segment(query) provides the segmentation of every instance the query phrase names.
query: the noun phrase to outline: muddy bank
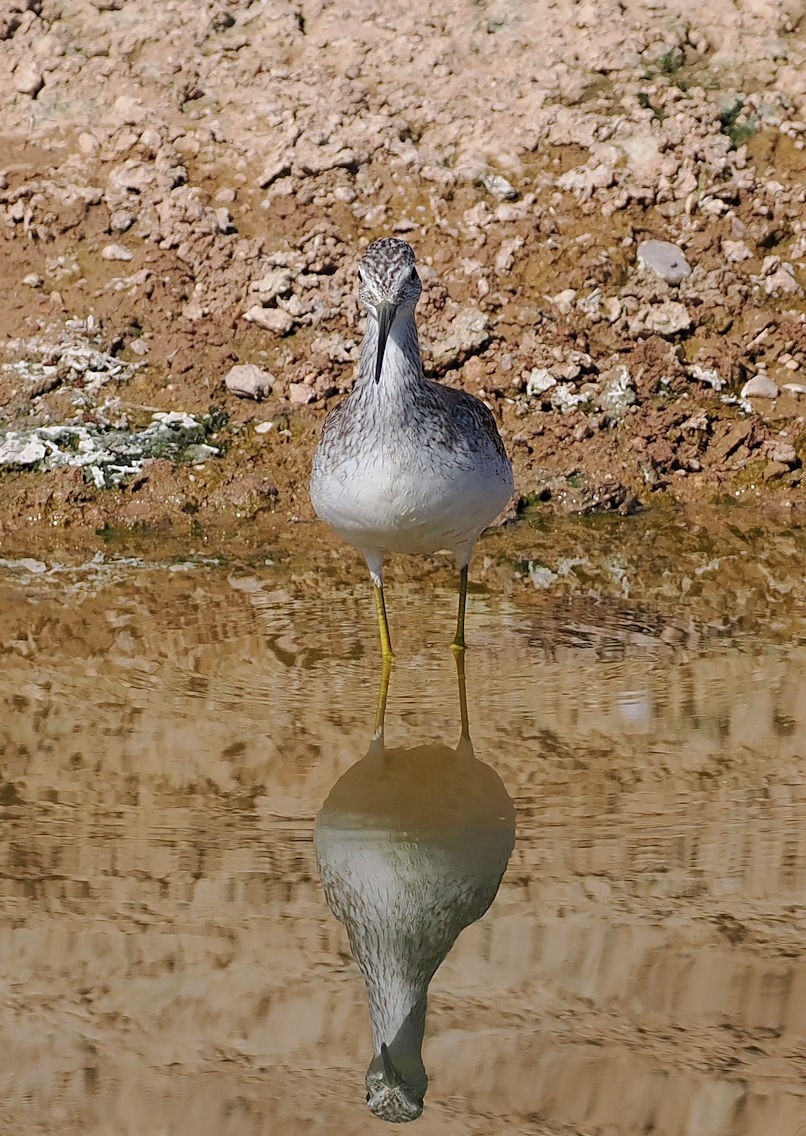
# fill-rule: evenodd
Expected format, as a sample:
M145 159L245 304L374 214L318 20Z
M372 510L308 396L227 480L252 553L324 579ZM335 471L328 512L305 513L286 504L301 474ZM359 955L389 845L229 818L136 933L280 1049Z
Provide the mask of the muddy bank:
M497 415L515 466L520 503L571 511L632 510L661 501L751 503L763 512L802 509L806 436L806 189L806 52L796 4L716 5L693 15L681 5L486 5L410 7L392 18L367 1L342 14L322 3L289 4L16 0L0 23L6 67L0 85L0 534L7 540L36 526L87 531L144 526L183 533L269 514L279 523L311 516L306 480L316 435L326 410L350 387L361 333L354 274L364 244L392 232L415 245L424 283L420 320L427 373L483 397Z

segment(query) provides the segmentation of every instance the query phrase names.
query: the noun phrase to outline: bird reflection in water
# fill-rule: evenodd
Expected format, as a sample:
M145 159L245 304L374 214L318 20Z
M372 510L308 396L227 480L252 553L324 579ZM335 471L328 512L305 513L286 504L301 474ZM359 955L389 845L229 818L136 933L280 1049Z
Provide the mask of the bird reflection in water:
M496 894L514 844L515 824L514 805L497 773L475 757L469 733L463 653L456 656L462 733L455 748L437 742L408 748L387 748L384 743L384 721L391 666L383 667L374 732L368 752L337 781L318 815L315 830L316 856L326 899L334 915L346 926L353 955L365 979L375 1051L366 1074L367 1102L373 1114L387 1121L406 1122L421 1116L428 1080L421 1054L429 983L463 929L486 913Z

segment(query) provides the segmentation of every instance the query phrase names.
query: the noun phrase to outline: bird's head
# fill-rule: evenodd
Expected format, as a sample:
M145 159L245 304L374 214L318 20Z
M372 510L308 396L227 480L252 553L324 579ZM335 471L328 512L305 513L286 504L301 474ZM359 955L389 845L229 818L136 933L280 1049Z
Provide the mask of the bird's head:
M366 1073L367 1103L373 1115L389 1122L404 1123L417 1119L422 1114L428 1079L422 1064L406 1077L394 1065L387 1046L383 1043L380 1054L374 1057Z
M375 372L375 381L379 381L387 338L398 312L413 310L422 291L422 285L417 271L413 249L407 242L394 238L383 238L372 243L367 249L359 266L359 298L369 314L378 324L378 345Z

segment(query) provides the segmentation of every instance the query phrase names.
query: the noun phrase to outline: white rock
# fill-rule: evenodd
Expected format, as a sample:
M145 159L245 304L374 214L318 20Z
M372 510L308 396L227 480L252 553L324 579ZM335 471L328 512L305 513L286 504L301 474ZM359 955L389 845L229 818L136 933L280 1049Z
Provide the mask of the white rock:
M630 322L630 330L632 334L639 334L649 332L669 338L687 330L691 327L693 321L687 309L682 303L671 301L642 309L635 320Z
M96 153L100 147L100 143L96 136L88 132L81 132L78 136L77 142L80 152L86 156L91 156Z
M267 303L279 296L288 295L291 291L295 275L287 268L274 268L262 277L251 284L250 289L258 294L263 302Z
M459 309L446 335L442 338L429 343L431 357L438 366L457 365L470 355L477 353L485 347L490 339L489 320L486 314L474 307L470 306Z
M656 175L661 161L658 139L654 133L647 132L645 133L637 133L621 140L620 145L626 155L630 169L637 176L644 177Z
M127 231L134 223L136 219L135 214L128 210L122 209L112 211L110 218L110 228L112 232L122 233Z
M703 367L701 364L694 363L691 367L691 374L693 378L710 386L716 391L720 391L726 383L715 369Z
M764 259L759 276L751 276L752 283L762 286L766 293L771 296L784 295L792 295L803 296L803 290L795 277L795 271L793 265L773 255Z
M247 397L260 401L272 392L275 381L274 376L268 372L253 364L234 365L225 377L225 384L228 390L240 397Z
M730 240L722 240L722 252L728 262L740 262L752 257L752 253L745 241L741 240L732 241Z
M773 399L777 398L780 392L777 384L765 374L759 373L754 376L745 383L741 391L741 398L758 398Z
M244 318L248 321L254 323L260 327L281 336L288 334L294 326L294 319L288 313L276 308L265 308L260 305L253 305L244 314Z
M554 305L560 314L565 315L569 314L573 308L577 293L575 289L566 289L552 296L546 296L546 299Z
M557 381L548 369L544 368L534 368L530 374L526 384L526 393L532 397L540 395L557 385Z
M640 242L638 247L637 256L639 265L644 269L651 272L671 285L678 285L691 274L691 269L682 250L678 246L666 241L651 239Z
M20 93L35 97L43 87L44 83L43 75L40 69L30 63L23 63L15 70L13 78L14 88Z
M558 187L565 190L578 192L589 197L595 189L608 188L613 185L615 178L614 165L604 162L592 165L586 164L572 169L557 178Z
M315 398L315 394L312 388L303 383L291 383L289 386L289 399L292 404L297 405L304 405L313 402Z
M806 384L798 383L787 383L783 385L783 390L795 395L806 395Z
M104 259L112 261L129 261L133 259L133 253L124 246L117 244L109 244L102 249L101 254Z
M627 412L628 408L636 402L636 392L632 378L626 365L618 364L602 375L603 386L596 398L596 402L600 409L614 417L621 417Z
M149 113L148 109L141 100L129 95L120 95L114 102L113 107L119 122L128 125L134 125L142 122Z
M793 467L798 464L798 456L794 446L790 443L779 438L775 438L766 442L763 448L765 453L769 460Z
M48 452L44 443L37 437L29 438L12 436L7 438L0 446L0 464L25 466L35 464L44 458Z

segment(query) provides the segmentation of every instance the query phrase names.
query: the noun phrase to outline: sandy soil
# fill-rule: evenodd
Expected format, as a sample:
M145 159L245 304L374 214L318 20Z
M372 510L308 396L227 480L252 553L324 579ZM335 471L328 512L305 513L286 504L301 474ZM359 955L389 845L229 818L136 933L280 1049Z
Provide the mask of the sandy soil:
M799 2L718 0L693 12L688 4L573 0L380 5L190 0L12 0L0 16L0 453L0 537L31 529L163 526L185 530L274 510L278 521L310 516L306 477L322 415L351 384L361 326L355 294L355 265L367 241L391 232L415 246L426 287L419 315L428 373L482 396L496 412L516 467L519 497L566 510L630 509L661 499L751 501L764 510L801 507L806 405L806 41ZM72 450L151 423L155 410L192 414L215 452L165 450L108 483L77 460L51 470L53 445L25 451L35 428L73 424ZM640 266L637 248L647 238L674 242L692 270L675 284ZM263 402L233 394L224 381L235 364L258 367ZM764 398L742 394L749 379Z

